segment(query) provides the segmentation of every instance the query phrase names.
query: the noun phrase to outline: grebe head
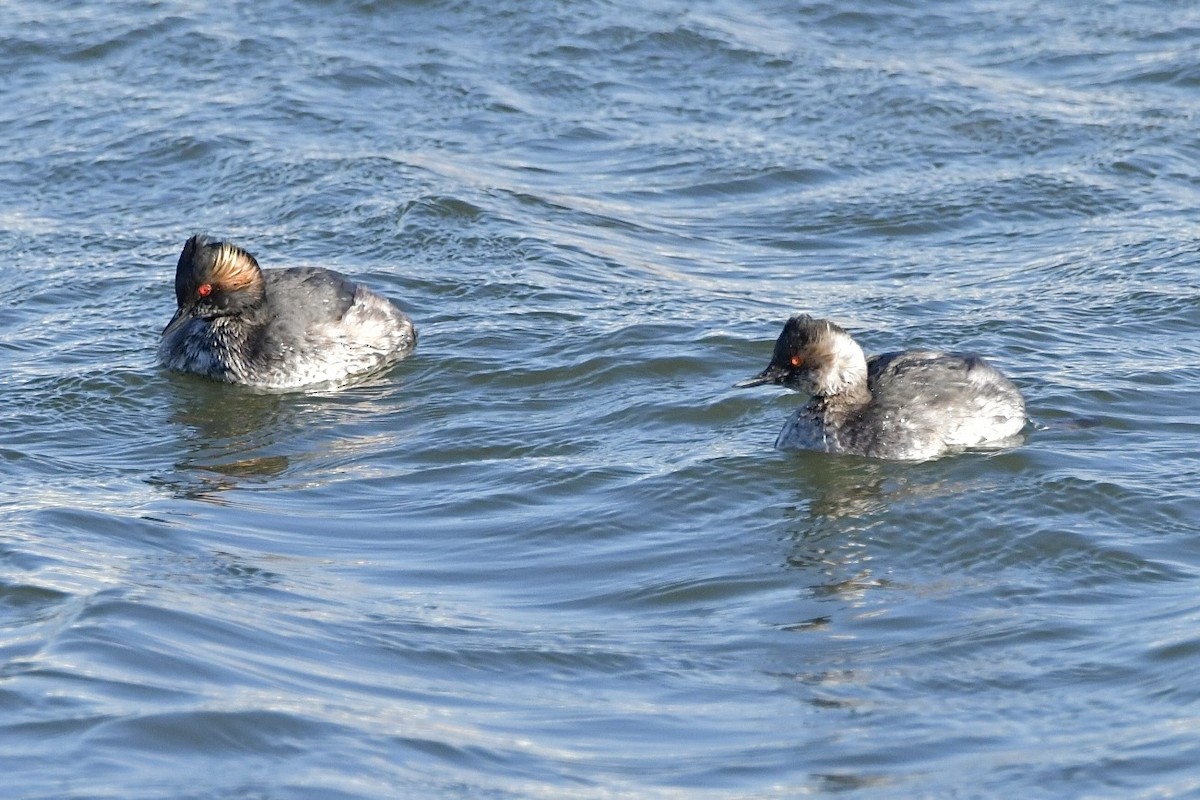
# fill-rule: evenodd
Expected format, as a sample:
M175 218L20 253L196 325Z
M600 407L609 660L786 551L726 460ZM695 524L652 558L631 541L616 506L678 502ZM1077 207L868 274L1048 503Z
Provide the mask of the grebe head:
M767 368L757 375L734 385L739 388L768 384L775 384L813 396L825 396L841 394L860 385L865 386L867 371L865 357L860 347L846 331L834 323L804 315L797 315L788 320L776 342L772 359Z
M192 319L197 318L209 320L244 314L262 305L264 298L264 284L261 271L254 257L240 247L224 242L212 242L201 236L193 236L186 243L178 261L175 282L175 290L178 308L162 335L166 336Z

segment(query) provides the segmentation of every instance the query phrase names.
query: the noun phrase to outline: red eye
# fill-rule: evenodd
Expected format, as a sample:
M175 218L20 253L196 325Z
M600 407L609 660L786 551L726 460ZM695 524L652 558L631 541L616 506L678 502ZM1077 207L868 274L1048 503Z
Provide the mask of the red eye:
M210 295L212 291L212 285L208 283L205 283L200 285L197 289L197 293L201 298L206 297Z
M791 365L794 367L798 367L802 365L804 361L803 357L799 355L793 355L790 360Z

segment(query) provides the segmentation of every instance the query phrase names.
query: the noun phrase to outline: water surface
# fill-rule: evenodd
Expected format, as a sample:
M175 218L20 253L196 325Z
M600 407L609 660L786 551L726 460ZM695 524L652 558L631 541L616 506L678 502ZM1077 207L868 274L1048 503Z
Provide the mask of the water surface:
M200 5L181 1L145 5L22 2L0 19L0 132L0 389L0 766L11 798L764 797L843 793L865 796L1165 796L1197 791L1200 537L1195 485L1200 397L1200 278L1195 268L1200 179L1200 11L1187 2L684 3L324 2ZM337 391L267 395L164 372L153 363L158 333L172 315L172 269L184 240L196 231L231 238L268 266L330 265L398 300L421 328L417 353L386 373ZM913 346L978 350L1014 376L1037 423L1022 447L913 465L773 451L771 443L798 398L730 385L764 366L783 319L799 310L837 319L871 351Z

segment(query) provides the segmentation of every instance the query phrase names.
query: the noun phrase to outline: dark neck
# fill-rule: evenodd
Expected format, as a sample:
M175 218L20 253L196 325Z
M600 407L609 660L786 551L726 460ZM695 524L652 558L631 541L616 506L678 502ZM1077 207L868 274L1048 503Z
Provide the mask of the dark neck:
M819 395L813 396L808 404L811 409L825 417L845 417L855 414L870 403L872 399L872 395L865 381L854 384L835 394Z
M265 302L259 303L241 308L238 313L213 319L210 324L214 333L228 350L240 353L245 358L252 360L258 355L264 340L269 318Z

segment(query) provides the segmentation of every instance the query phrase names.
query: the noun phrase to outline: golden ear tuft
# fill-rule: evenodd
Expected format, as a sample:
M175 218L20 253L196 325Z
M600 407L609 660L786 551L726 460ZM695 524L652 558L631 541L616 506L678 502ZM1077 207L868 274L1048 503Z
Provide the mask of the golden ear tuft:
M222 242L215 255L211 272L214 282L219 284L228 291L234 291L261 282L261 271L254 257L241 248L229 243Z

